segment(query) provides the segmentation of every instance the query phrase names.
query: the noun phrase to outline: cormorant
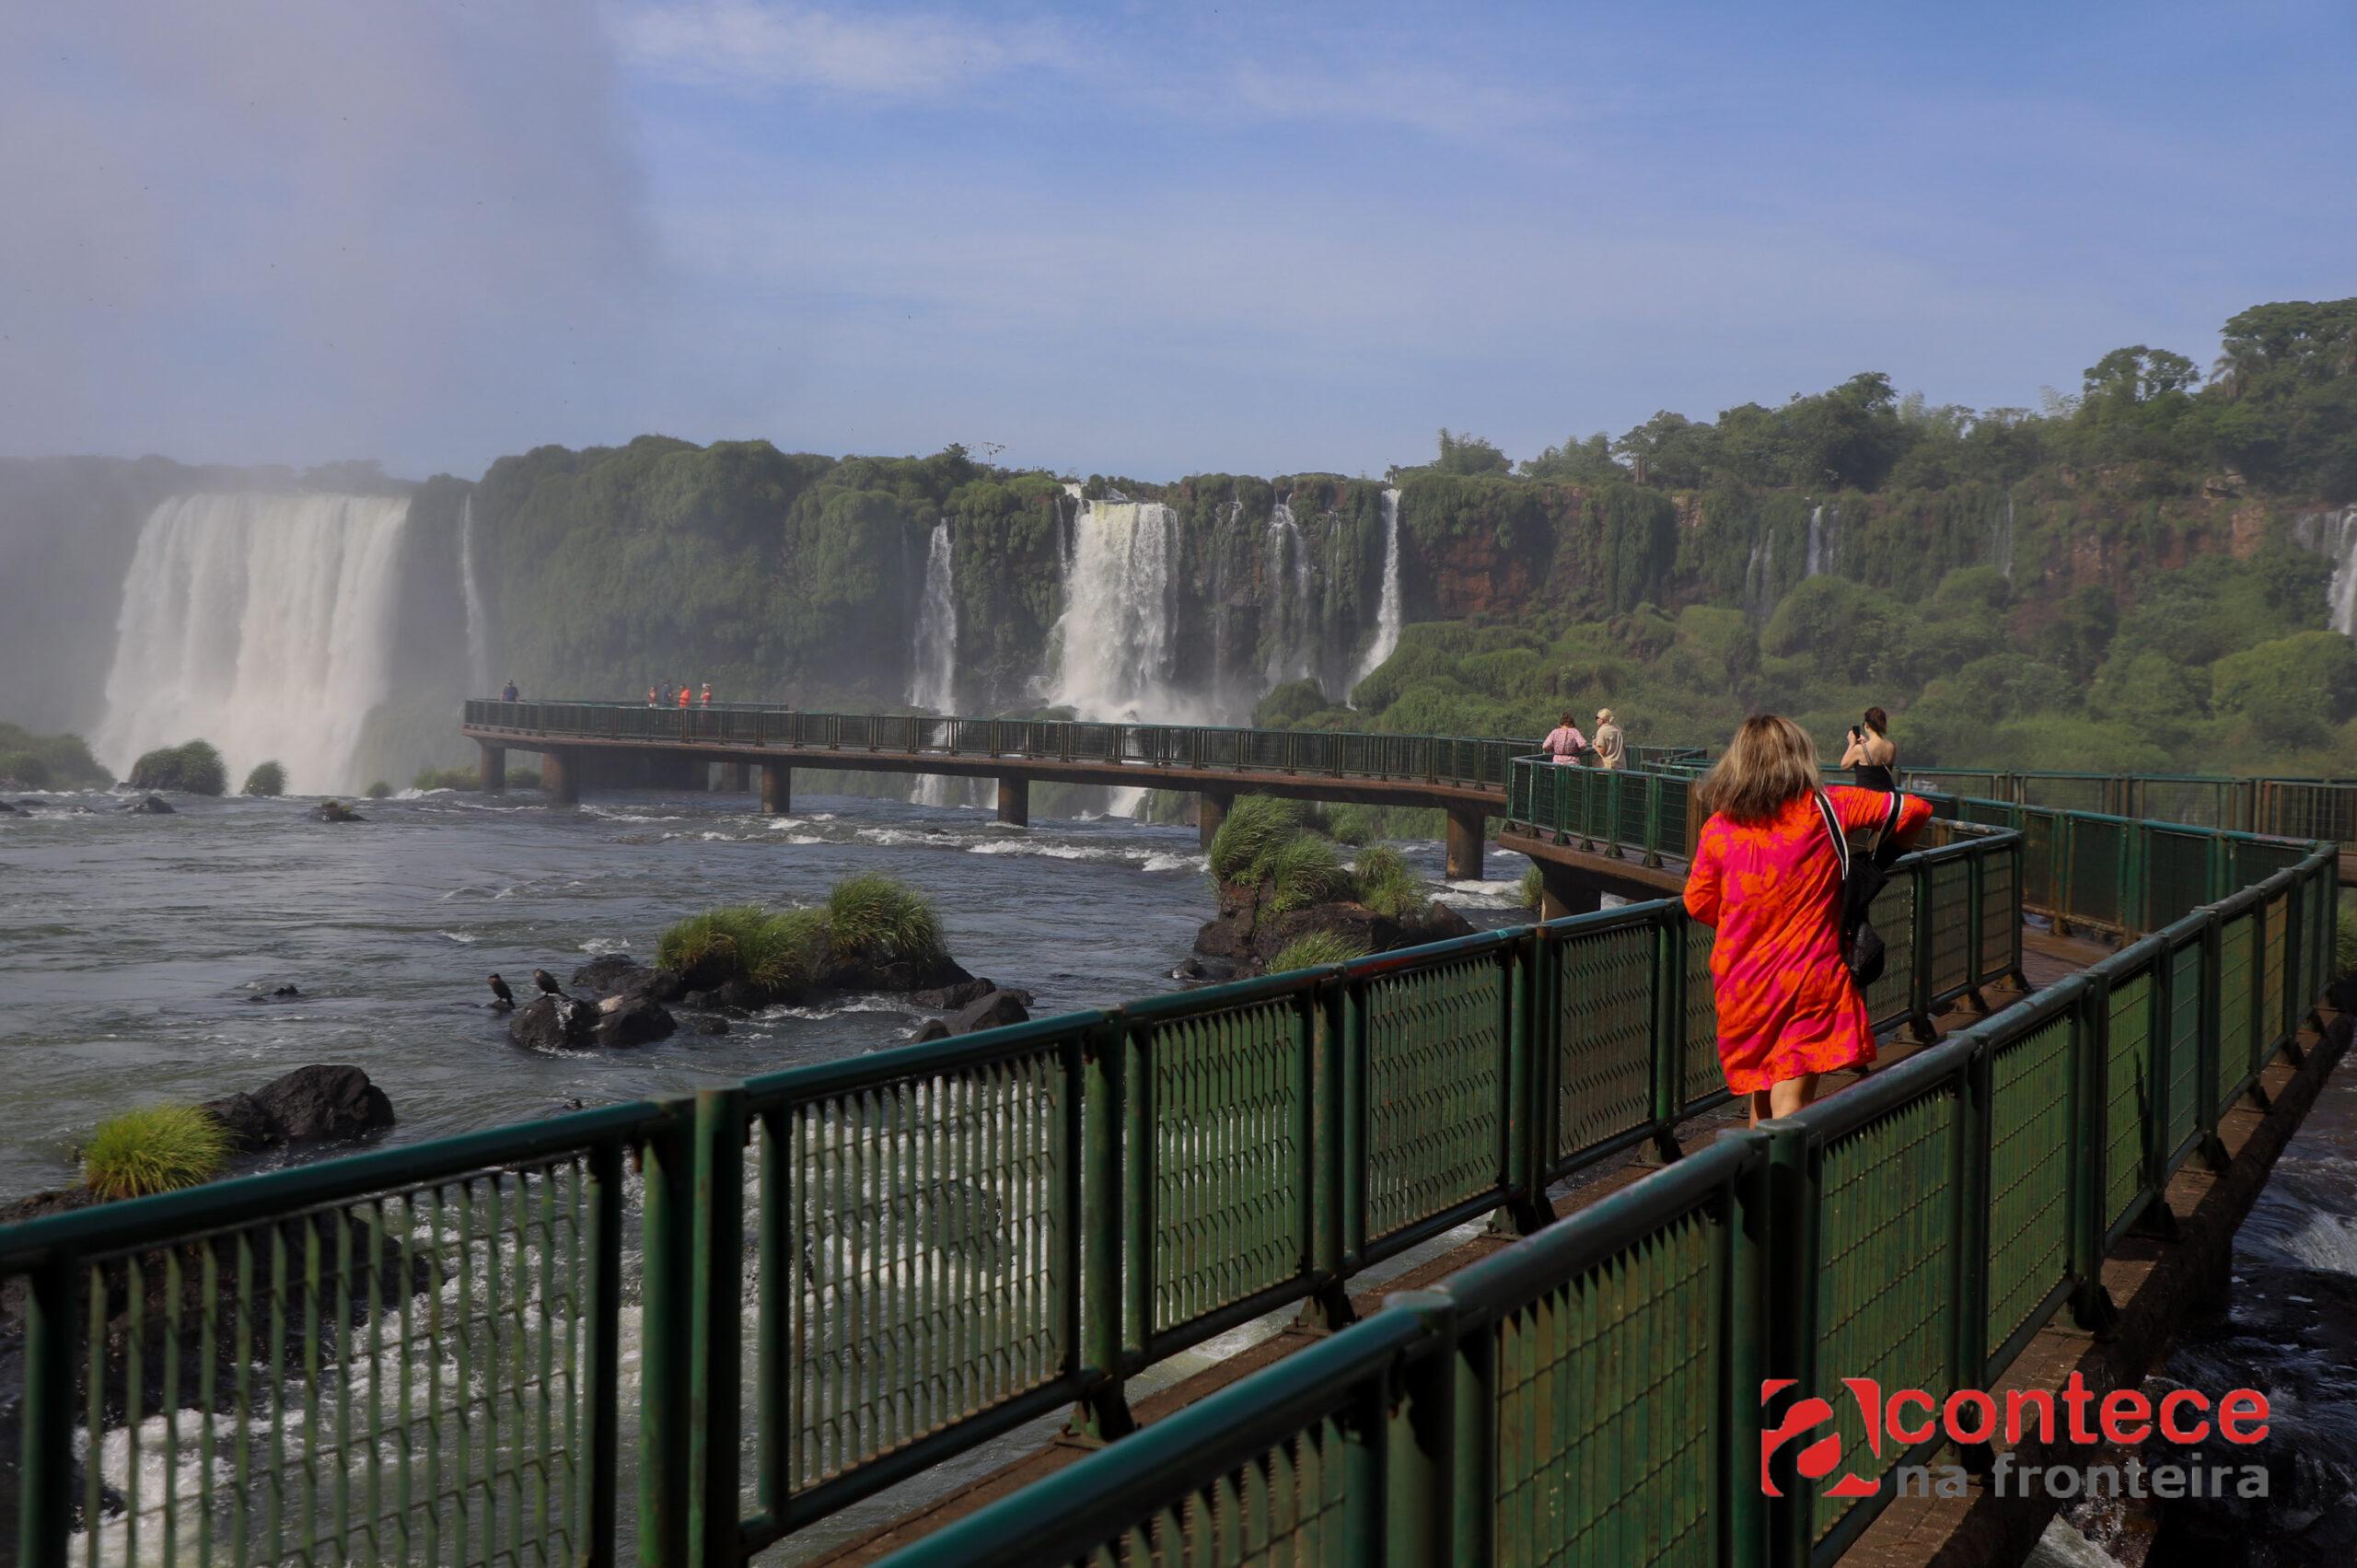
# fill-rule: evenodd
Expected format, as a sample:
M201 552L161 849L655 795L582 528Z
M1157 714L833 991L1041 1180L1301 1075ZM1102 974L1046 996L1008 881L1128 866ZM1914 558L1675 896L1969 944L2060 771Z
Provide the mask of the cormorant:
M545 970L535 969L532 977L536 984L542 993L550 995L560 996L563 994L562 988L554 976Z
M509 985L496 972L488 975L488 983L495 997L494 1006L501 1008L512 1008L515 1005L515 997Z

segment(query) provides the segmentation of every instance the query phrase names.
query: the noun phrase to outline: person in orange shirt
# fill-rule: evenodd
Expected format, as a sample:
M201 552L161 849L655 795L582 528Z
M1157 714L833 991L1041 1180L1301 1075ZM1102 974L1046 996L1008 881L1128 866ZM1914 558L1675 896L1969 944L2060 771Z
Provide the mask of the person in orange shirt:
M678 698L678 707L684 712L691 706L693 692L690 685L684 683L679 688Z
M1875 1050L1866 1005L1841 954L1841 862L1818 804L1819 771L1816 749L1805 730L1780 715L1748 718L1701 785L1701 801L1713 814L1701 829L1683 894L1689 913L1717 930L1711 960L1722 1067L1730 1090L1749 1097L1751 1121L1794 1113L1815 1099L1821 1074L1873 1062ZM1822 791L1844 829L1875 830L1888 820L1889 795L1843 785ZM1929 802L1904 796L1887 855L1906 848L1932 815Z

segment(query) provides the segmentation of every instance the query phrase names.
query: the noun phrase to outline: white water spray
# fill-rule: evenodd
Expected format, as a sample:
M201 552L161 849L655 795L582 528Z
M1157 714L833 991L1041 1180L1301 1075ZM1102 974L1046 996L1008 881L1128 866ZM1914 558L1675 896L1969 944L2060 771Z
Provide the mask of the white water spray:
M937 522L930 538L922 598L914 635L908 701L912 707L944 714L954 712L958 617L954 588L954 557L948 524ZM935 773L918 776L914 798L920 805L945 806L950 804L952 780Z
M481 697L492 694L487 615L476 572L472 539L471 493L462 500L459 541L459 575L466 618L466 631L469 658L470 695Z
M1264 682L1268 689L1312 676L1316 651L1311 580L1305 539L1287 502L1276 503L1268 524L1263 592L1269 608L1267 628L1264 632Z
M2295 540L2332 561L2334 569L2327 589L2327 608L2331 630L2357 637L2357 505L2331 512L2312 512L2299 516L2293 524Z
M1838 504L1829 507L1821 503L1813 506L1808 526L1805 576L1814 577L1832 570L1838 552L1840 517Z
M1376 633L1354 679L1353 685L1368 677L1396 651L1401 630L1400 546L1399 507L1400 490L1388 487L1382 492L1382 507L1386 534L1385 563Z
M389 695L397 551L410 511L407 498L244 493L184 496L160 504L145 526L125 580L117 648L96 749L120 773L145 749L202 738L220 749L234 779L266 758L281 761L294 792L313 793L354 786L354 752L370 711Z

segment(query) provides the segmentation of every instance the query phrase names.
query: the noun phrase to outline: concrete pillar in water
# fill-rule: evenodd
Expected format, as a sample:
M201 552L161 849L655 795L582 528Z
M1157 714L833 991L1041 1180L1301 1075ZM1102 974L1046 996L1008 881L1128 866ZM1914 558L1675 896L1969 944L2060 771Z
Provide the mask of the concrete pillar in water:
M760 765L761 810L772 816L783 816L791 812L791 767L783 762L765 762Z
M579 799L579 760L563 751L552 750L543 753L541 762L542 788L553 803L563 805L577 804Z
M506 787L505 748L487 742L479 742L481 756L481 772L480 787L485 793L505 794Z
M1004 825L1028 827L1028 779L1020 775L1005 775L997 780L997 820Z
M747 794L751 792L750 773L752 768L749 763L738 761L721 763L721 787L726 794Z
M1446 842L1446 877L1451 881L1480 880L1482 876L1484 832L1484 815L1478 807L1456 807L1448 811Z
M1601 907L1601 889L1587 883L1569 867L1543 860L1535 861L1540 871L1542 885L1539 918L1551 921L1573 915L1597 912Z
M1233 805L1235 797L1232 793L1209 791L1199 792L1197 803L1201 848L1208 853L1218 831Z

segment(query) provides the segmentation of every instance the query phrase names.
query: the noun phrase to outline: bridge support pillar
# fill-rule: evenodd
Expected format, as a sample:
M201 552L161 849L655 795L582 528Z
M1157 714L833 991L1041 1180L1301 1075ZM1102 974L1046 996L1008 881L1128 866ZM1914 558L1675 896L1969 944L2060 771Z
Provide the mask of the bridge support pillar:
M1446 844L1446 877L1451 881L1480 880L1483 874L1484 816L1478 808L1459 807L1450 809L1447 817Z
M1199 793L1197 801L1200 843L1202 850L1208 853L1235 800L1234 794L1226 792L1203 791Z
M580 797L579 759L562 751L551 750L543 753L541 761L542 787L554 805L576 805Z
M776 762L761 763L761 802L762 810L769 815L783 816L791 812L791 768L787 764Z
M721 764L721 785L724 792L733 794L747 794L751 792L750 774L750 764L743 762L728 762Z
M479 742L481 756L481 769L480 786L482 792L490 794L505 794L506 787L505 748L487 742Z
M997 780L997 821L1011 826L1028 827L1028 779L1020 775L1004 775Z
M1555 920L1573 915L1594 912L1601 909L1601 890L1584 881L1571 868L1545 861L1536 861L1540 870L1542 888L1539 913L1542 920Z

